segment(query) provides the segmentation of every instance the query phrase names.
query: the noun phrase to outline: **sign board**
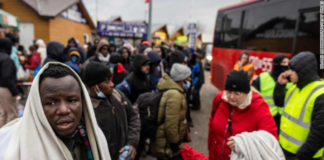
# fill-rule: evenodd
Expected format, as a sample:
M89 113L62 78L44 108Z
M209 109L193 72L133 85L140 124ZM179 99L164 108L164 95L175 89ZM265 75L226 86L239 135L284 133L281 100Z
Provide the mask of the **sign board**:
M182 42L187 42L187 36L178 36L176 39L177 41Z
M178 36L177 38L176 36L175 44L177 45L181 45L181 43L186 43L188 40L187 36Z
M0 9L0 24L4 27L19 27L19 22L18 18L5 11Z
M162 32L155 32L154 35L158 37L160 37L161 40L165 41L167 37L166 33Z
M144 23L136 23L116 22L108 22L98 21L97 25L98 35L101 36L106 36L121 37L140 38L147 37L148 26Z
M188 27L189 37L189 47L191 48L195 48L196 40L197 28L197 24L195 23L189 23Z
M72 21L79 22L77 23L87 24L86 20L83 15L81 11L79 9L77 5L73 5L73 6L69 8L65 11L61 13L61 17L68 19Z

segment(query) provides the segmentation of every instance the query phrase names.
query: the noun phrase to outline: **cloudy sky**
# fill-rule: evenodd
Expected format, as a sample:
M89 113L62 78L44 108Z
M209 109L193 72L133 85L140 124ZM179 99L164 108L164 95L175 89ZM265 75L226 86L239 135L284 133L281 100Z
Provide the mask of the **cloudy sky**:
M204 33L213 33L214 26L216 17L216 13L218 8L230 5L238 2L242 0L240 0L153 0L153 4L152 21L155 24L167 24L177 26L181 26L185 25L190 22L196 22L200 30ZM98 1L98 20L107 20L112 17L117 16L121 16L123 21L140 21L147 20L148 14L148 4L143 0L83 0L83 1L87 8L94 21L96 21L96 1ZM192 17L190 17L190 13L192 13ZM191 5L191 1L192 1L192 8Z

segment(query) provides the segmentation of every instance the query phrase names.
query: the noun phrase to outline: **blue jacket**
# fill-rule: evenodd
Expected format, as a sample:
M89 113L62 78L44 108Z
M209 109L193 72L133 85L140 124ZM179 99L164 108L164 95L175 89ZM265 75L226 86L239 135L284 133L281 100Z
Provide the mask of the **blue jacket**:
M199 76L201 71L199 63L194 63L196 64L192 67L191 72L192 70L192 76L191 74L192 78L192 85L194 86L198 83L199 79Z

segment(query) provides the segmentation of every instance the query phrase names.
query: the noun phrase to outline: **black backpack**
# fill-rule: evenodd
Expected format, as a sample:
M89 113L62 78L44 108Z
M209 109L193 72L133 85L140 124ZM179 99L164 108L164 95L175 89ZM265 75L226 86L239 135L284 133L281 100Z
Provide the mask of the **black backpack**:
M164 119L159 123L157 122L158 120L159 105L163 94L163 92L158 92L150 93L152 92L148 92L140 95L137 100L137 106L139 111L141 124L141 136L145 136L142 138L150 138L151 141L155 141L154 140L156 136L156 132L159 126L164 123Z

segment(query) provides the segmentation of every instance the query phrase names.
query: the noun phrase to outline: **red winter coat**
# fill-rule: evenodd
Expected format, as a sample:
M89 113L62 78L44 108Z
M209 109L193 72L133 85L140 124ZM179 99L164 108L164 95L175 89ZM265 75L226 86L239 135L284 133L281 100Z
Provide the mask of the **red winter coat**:
M209 129L208 146L209 150L210 160L228 160L231 158L229 156L231 152L230 148L227 145L227 141L229 137L230 139L230 134L227 128L230 111L232 112L232 137L243 132L249 132L261 130L267 131L273 135L278 139L277 132L277 128L274 120L270 112L267 104L262 98L259 94L252 92L252 97L251 104L244 109L240 109L236 107L232 107L226 100L222 99L223 92L218 93L214 99L213 104L212 112L210 118L209 125Z
M36 69L40 64L41 66L41 57L40 53L36 52L34 52L30 58L29 61L29 66L28 64L24 66L26 69L30 69L32 70Z

